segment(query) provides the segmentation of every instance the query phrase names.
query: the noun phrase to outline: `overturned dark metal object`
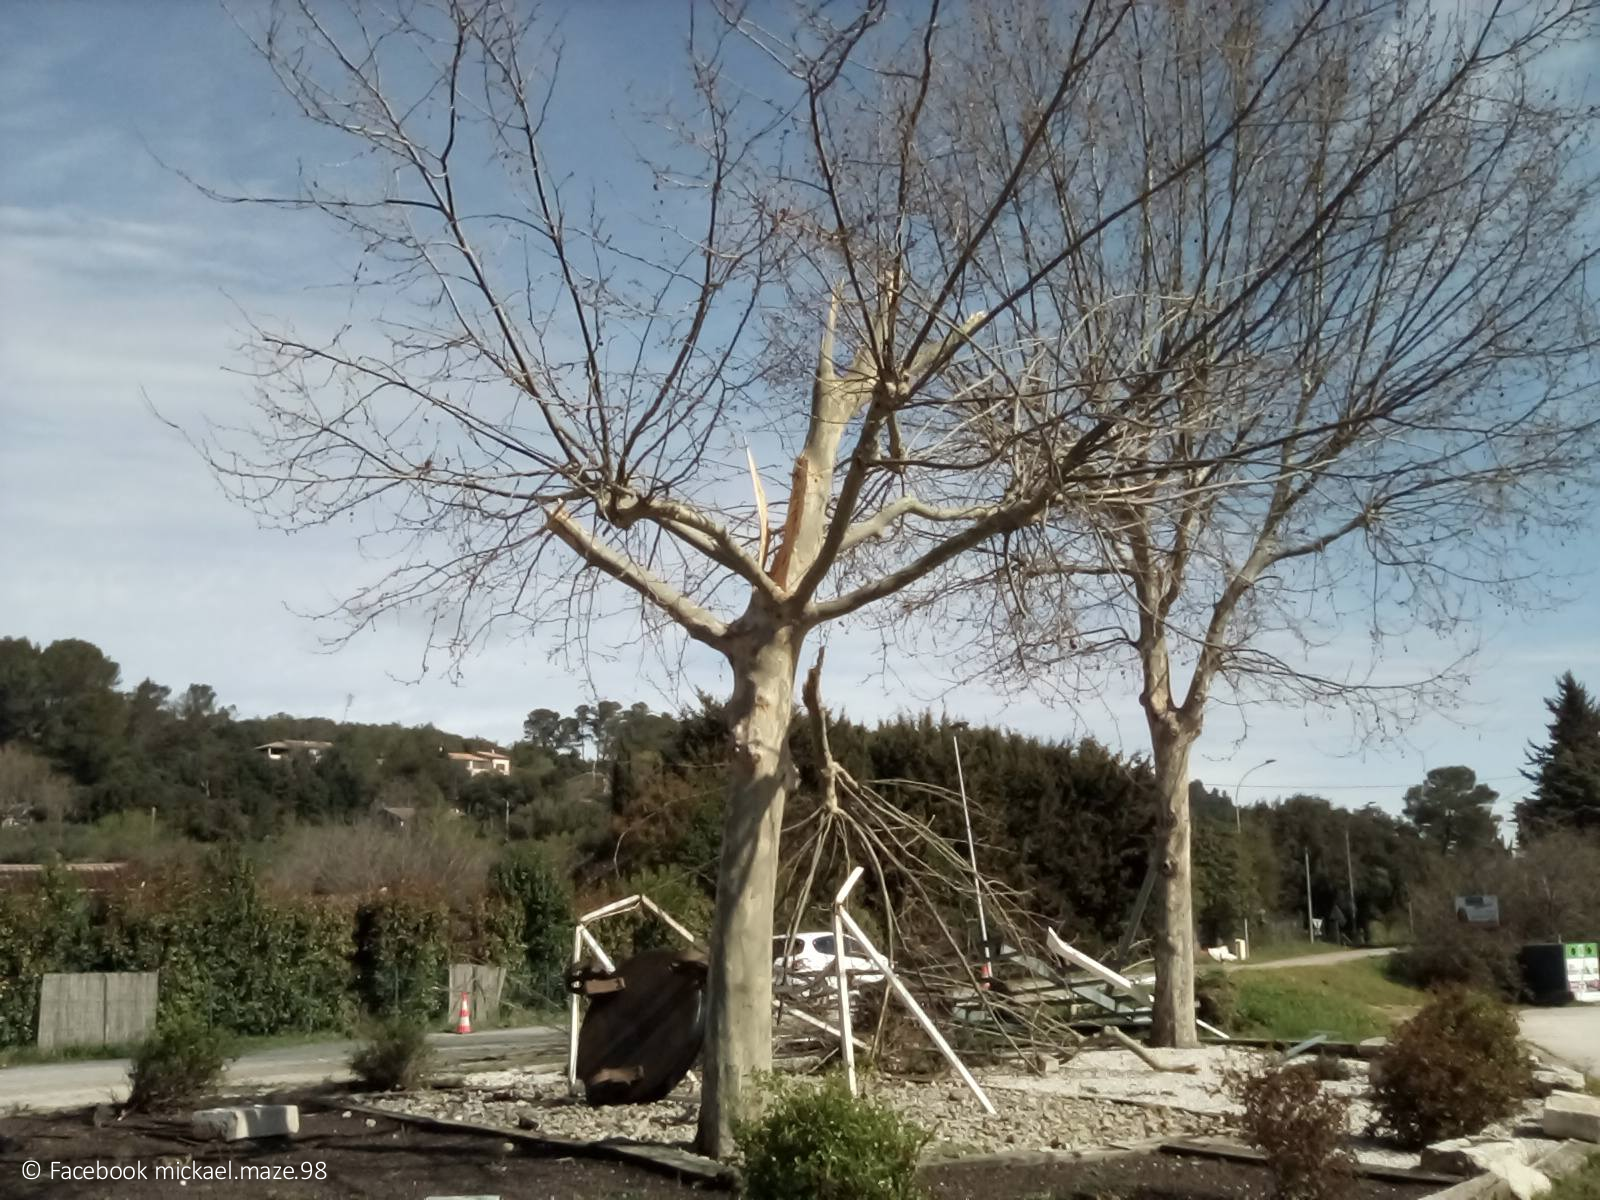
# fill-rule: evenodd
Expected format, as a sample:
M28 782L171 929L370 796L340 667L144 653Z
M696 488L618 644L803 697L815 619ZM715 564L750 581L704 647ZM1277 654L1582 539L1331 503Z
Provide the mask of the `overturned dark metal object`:
M584 1085L586 1101L592 1105L644 1104L662 1099L676 1087L699 1058L704 1038L706 958L694 951L652 950L637 955L609 971L591 967L573 967L567 977L569 990L587 997L590 1003L579 1032L577 1075Z

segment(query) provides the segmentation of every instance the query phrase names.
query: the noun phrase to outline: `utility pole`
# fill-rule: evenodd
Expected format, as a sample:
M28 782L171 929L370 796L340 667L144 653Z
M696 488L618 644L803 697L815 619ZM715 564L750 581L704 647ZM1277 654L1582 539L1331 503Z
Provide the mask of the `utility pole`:
M1344 833L1347 867L1347 876L1350 911L1349 915L1352 934L1352 945L1355 941L1355 935L1359 927L1356 918L1356 908L1357 904L1354 883L1352 860L1350 846L1348 814Z
M1241 816L1241 801L1243 788L1250 775L1260 768L1276 763L1277 759L1269 757L1246 771L1240 779L1233 793L1233 804L1236 827L1237 860L1239 865L1241 876L1238 882L1242 890L1244 882L1242 878L1244 863ZM1247 898L1240 904L1244 911L1243 926L1245 958L1249 957L1251 944L1250 937L1248 911L1249 907Z
M1311 879L1309 864L1309 850L1307 849L1304 854L1308 927L1308 941L1315 943L1315 930L1312 912L1312 902Z

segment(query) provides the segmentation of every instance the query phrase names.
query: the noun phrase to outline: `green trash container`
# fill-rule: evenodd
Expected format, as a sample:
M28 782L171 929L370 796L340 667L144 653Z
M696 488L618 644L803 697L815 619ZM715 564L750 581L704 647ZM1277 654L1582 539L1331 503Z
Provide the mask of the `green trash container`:
M1586 942L1569 942L1564 944L1567 988L1575 1000L1590 1003L1600 1003L1600 943L1590 941Z

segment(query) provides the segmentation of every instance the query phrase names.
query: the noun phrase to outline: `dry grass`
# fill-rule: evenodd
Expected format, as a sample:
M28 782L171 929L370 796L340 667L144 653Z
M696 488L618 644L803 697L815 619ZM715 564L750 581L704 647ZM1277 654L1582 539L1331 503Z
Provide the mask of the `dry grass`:
M368 820L350 824L295 827L266 845L260 874L269 891L322 896L367 895L384 888L399 891L427 891L446 895L463 905L483 895L489 870L499 852L499 846L477 835L459 821L443 816L431 819L422 815L405 830Z

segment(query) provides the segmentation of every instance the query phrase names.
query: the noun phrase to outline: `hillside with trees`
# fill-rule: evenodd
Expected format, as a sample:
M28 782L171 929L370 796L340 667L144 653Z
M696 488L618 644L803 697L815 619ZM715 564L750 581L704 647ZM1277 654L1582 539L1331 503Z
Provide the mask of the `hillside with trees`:
M160 857L213 844L255 846L258 858L295 861L267 871L309 891L356 892L382 879L386 854L434 890L469 903L502 845L527 842L545 847L583 893L606 898L629 880L650 878L693 905L714 894L729 743L723 710L708 696L678 714L608 699L564 713L541 707L527 712L505 772L469 772L448 754L487 745L479 738L434 727L355 723L314 716L241 717L206 683L175 689L148 679L125 687L117 662L92 643L70 638L43 646L12 637L0 642L0 860ZM966 833L954 795L956 737L973 810L978 865L1026 897L1029 910L1083 944L1109 948L1121 940L1148 864L1157 805L1148 761L1119 755L1093 740L1058 743L921 714L868 726L841 715L828 721L829 746L840 765L964 850ZM1192 780L1197 933L1206 946L1240 936L1247 920L1257 936L1304 928L1308 865L1314 916L1338 907L1349 934L1360 939L1401 918L1417 884L1440 859L1505 854L1490 807L1495 797L1466 766L1437 769L1403 796L1404 817L1372 804L1352 811L1310 794L1235 809L1231 796ZM817 805L816 750L810 731L797 719L788 738L799 776L794 822ZM388 846L403 823L448 823L453 849L434 860ZM271 760L260 748L272 742L321 744Z

